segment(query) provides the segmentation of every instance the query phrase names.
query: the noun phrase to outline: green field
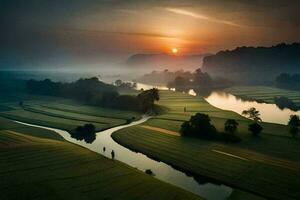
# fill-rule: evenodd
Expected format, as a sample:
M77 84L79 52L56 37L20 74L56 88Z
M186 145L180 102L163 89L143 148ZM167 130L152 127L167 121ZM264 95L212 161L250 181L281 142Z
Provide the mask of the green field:
M212 123L222 132L225 120L229 118L237 119L240 124L238 135L242 138L242 142L237 144L231 144L205 141L191 138L184 138L176 136L172 136L158 131L150 130L140 126L136 126L117 131L113 134L113 138L118 142L130 148L178 167L196 174L203 175L233 186L268 198L281 199L299 199L300 193L298 186L300 185L300 143L299 139L292 139L289 134L286 126L267 123L263 123L264 131L262 135L258 138L254 138L247 130L247 126L251 121L233 112L221 110L210 105L201 97L195 97L179 93L167 91L161 91L161 99L158 104L167 107L169 111L153 118L145 123L146 125L165 129L178 132L182 121L189 119L191 115L199 112L208 114L212 119ZM187 112L182 112L185 105L187 108Z
M274 98L283 96L288 98L290 99L299 106L300 106L300 92L291 90L275 88L274 87L260 86L237 86L229 88L223 90L237 96L241 97L250 98L256 100L261 100L268 103L274 103Z
M97 131L99 131L126 123L128 119L139 119L141 114L139 113L128 111L122 111L98 107L84 105L74 101L58 98L50 98L48 99L42 96L26 96L22 95L9 100L1 102L0 107L0 116L15 120L31 123L39 125L49 126L69 131L73 131L76 127L87 123L91 123L95 125ZM19 106L19 102L15 99L23 99L23 106Z
M123 164L117 161L113 161L79 146L65 141L58 135L54 132L18 124L6 119L0 118L0 169L1 179L0 184L1 190L0 195L0 199L102 199L165 199L200 199L199 197L175 187L157 180L146 174Z

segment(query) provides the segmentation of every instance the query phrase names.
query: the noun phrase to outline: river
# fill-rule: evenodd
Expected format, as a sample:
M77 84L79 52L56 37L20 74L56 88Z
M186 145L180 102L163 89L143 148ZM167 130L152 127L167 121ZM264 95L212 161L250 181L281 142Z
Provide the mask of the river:
M233 190L232 188L224 185L220 185L210 182L204 183L199 183L191 176L189 176L182 172L163 162L157 161L150 158L143 154L132 151L115 142L111 137L111 134L116 131L131 126L140 124L151 118L145 116L139 120L126 125L123 125L108 129L97 133L95 141L91 144L87 143L83 141L79 141L71 137L70 134L66 131L48 127L19 122L18 123L31 126L38 127L54 131L61 135L66 140L75 144L77 144L109 158L111 157L111 151L114 150L115 154L115 159L127 164L142 171L149 169L154 173L153 177L199 195L200 196L210 200L224 200L228 198ZM300 114L299 112L295 112L288 109L281 110L274 104L259 103L254 101L245 101L231 94L220 91L215 91L205 98L211 105L226 110L230 110L240 114L242 111L251 107L255 107L260 111L262 120L268 122L286 124L291 114ZM154 86L143 84L138 84L138 89L150 89ZM192 89L188 94L195 96L196 94ZM157 87L155 88L166 90L166 87ZM106 152L102 151L105 146Z
M214 106L224 110L228 110L241 114L243 110L249 109L250 107L254 107L260 112L260 116L262 120L262 121L267 122L281 124L287 124L287 123L289 119L290 115L296 115L294 114L300 115L300 111L296 112L286 108L285 109L281 109L279 108L274 104L263 103L259 103L255 101L243 100L229 93L228 93L221 91L213 91L209 96L205 98L207 102Z
M46 127L15 121L25 125L42 128L54 131L60 135L66 140L72 143L77 144L100 154L108 158L111 158L111 151L114 150L115 154L115 159L127 164L139 170L144 171L150 168L154 175L153 176L158 179L176 186L191 192L205 198L209 200L224 200L228 198L233 190L232 188L224 185L215 184L210 182L204 183L200 183L195 180L192 176L189 176L182 172L165 163L154 160L141 153L138 153L130 150L117 143L111 138L111 134L116 131L124 128L142 123L149 119L150 117L145 116L139 120L126 125L123 125L112 128L96 133L96 138L92 144L89 144L83 141L79 141L71 137L69 133L66 131L54 128ZM107 151L103 152L103 147L105 147ZM205 182L205 179L202 180Z

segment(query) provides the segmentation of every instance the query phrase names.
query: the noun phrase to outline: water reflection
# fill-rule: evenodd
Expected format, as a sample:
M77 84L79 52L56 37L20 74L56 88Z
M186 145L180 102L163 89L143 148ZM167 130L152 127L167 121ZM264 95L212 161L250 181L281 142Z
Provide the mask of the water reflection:
M296 114L300 115L300 111L296 112L289 109L282 109L278 108L276 104L259 103L255 101L251 101L243 100L231 94L221 91L214 91L206 98L205 98L207 102L214 106L225 110L230 110L235 112L239 114L241 114L243 110L249 109L250 107L254 107L259 111L261 115L260 116L264 122L268 122L282 124L287 124L287 123L291 114Z
M193 174L183 172L165 163L154 160L141 153L137 153L115 142L111 137L112 133L123 128L142 123L146 121L149 117L143 117L141 120L133 122L130 124L116 127L97 133L97 137L92 144L86 143L85 141L72 138L68 132L61 130L47 127L34 125L20 122L19 123L31 126L43 128L54 131L60 134L66 140L84 147L101 154L106 157L111 158L111 152L114 151L115 153L115 159L127 164L144 172L149 168L153 172L153 176L158 179L176 186L196 194L207 199L214 200L228 199L233 190L232 188L221 184L216 184L210 180L199 176L198 177L191 175ZM105 146L105 152L103 149Z
M153 89L151 88L156 88L160 90L166 90L170 89L165 86L151 85L140 83L135 83L137 84L136 89L137 90L141 90L141 89L146 90Z

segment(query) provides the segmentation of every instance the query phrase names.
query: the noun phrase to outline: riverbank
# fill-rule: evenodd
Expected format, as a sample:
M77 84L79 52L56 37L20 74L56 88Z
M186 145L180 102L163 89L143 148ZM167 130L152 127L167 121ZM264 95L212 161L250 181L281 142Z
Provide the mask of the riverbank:
M63 199L67 198L78 199L200 199L200 197L158 180L151 176L137 170L116 160L112 160L79 146L66 141L59 135L52 131L30 126L23 125L6 119L0 118L0 147L1 151L0 155L2 162L0 167L1 179L0 186L5 189L0 192L0 199L32 199L36 198L43 199Z
M299 112L300 102L300 93L299 91L283 89L273 87L263 86L236 86L224 89L224 91L232 94L243 99L244 100L252 100L256 101L260 103L264 103L275 104L275 98L284 97L288 98L290 100L294 103L297 108L296 111L298 110Z
M174 136L169 135L137 126L123 129L113 134L114 139L123 145L130 146L135 150L160 159L161 160L197 174L213 178L229 185L249 191L273 199L296 199L300 195L298 189L300 174L300 166L299 162L300 144L299 140L291 138L285 126L277 124L263 123L264 131L262 135L258 138L253 138L247 129L247 125L252 122L232 111L225 111L214 107L209 104L201 97L195 97L177 92L165 91L161 91L161 99L157 104L168 107L169 111L150 120L143 124L168 130L178 132L183 121L188 119L197 112L208 114L211 118L213 123L219 130L223 130L224 122L229 118L236 119L240 124L237 135L242 138L242 142L237 144L218 143ZM187 112L183 111L186 106Z

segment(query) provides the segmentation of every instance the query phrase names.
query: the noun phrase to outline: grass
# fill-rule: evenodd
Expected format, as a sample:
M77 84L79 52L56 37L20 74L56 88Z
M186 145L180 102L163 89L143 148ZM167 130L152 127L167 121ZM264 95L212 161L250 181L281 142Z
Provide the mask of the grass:
M300 92L291 90L275 88L274 87L260 86L237 86L225 89L225 91L241 97L245 97L257 100L261 100L268 103L274 103L274 98L277 97L284 96L290 99L299 106L300 106Z
M225 120L229 118L237 119L240 124L238 135L242 138L242 142L237 144L231 144L214 142L168 135L158 131L146 129L139 126L130 127L113 133L113 138L119 143L133 149L182 169L192 172L199 175L206 176L226 184L245 191L249 191L260 196L273 199L299 199L300 193L298 187L300 184L300 143L299 139L292 139L287 132L287 128L282 125L263 123L264 131L262 135L258 138L253 137L247 130L247 126L251 121L233 112L221 110L210 105L201 97L194 97L179 93L167 91L161 91L161 98L159 105L167 107L168 111L157 116L143 124L178 132L183 121L188 119L197 112L206 113L211 117L213 123L219 131L223 130ZM187 112L182 112L185 105L187 108ZM241 195L239 193L231 198Z
M10 98L6 101L1 102L0 107L0 116L2 116L11 119L39 125L50 126L56 128L63 129L72 132L76 127L87 123L91 123L95 125L97 131L99 131L123 124L126 124L128 119L139 119L142 114L129 111L123 111L111 109L85 105L75 101L59 98L54 98L52 97L48 99L43 96L39 96L21 95L19 94L15 97ZM23 99L23 106L19 106L19 100Z
M87 199L174 199L200 199L199 197L175 187L155 179L151 176L132 168L117 161L108 159L100 155L79 146L65 141L58 135L54 132L32 127L25 126L6 119L0 118L0 172L1 176L0 187L0 199Z

